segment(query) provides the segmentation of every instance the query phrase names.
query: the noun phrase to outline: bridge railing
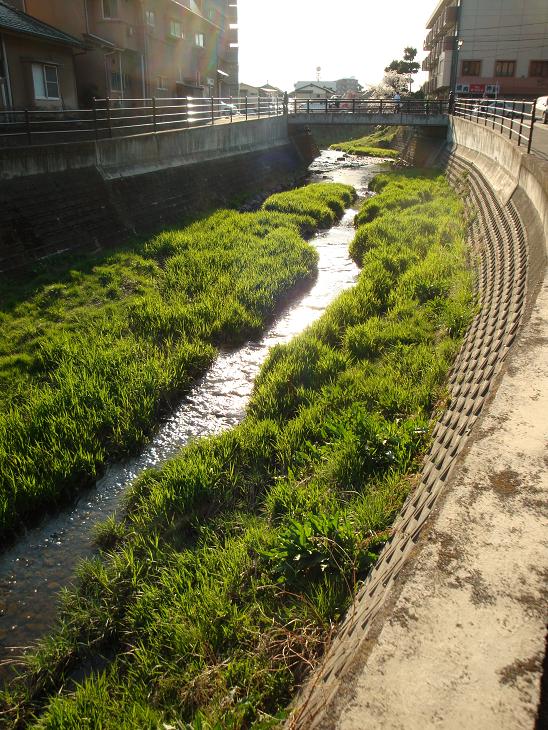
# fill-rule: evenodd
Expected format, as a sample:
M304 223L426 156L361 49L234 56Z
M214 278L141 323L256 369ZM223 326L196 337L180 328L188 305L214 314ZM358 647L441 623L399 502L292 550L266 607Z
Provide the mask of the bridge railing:
M123 136L128 136L168 130L178 130L200 126L277 116L284 113L283 99L279 97L154 97L138 99L124 99L100 98L94 99L91 109L37 110L32 109L0 111L0 146L22 146L40 144L53 144L61 142L95 140Z
M292 98L289 102L289 114L338 114L383 115L404 114L426 116L448 114L448 100L427 100L405 99L398 101L391 99L332 99Z
M475 122L499 132L512 140L516 141L518 146L525 146L530 154L532 145L535 123L535 102L515 100L473 99L458 98L454 104L453 114Z

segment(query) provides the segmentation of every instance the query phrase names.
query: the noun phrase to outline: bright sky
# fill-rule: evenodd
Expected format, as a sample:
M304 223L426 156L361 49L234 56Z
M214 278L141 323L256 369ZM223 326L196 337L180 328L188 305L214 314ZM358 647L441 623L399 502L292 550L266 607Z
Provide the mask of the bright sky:
M395 58L402 58L404 46L412 46L418 49L417 61L421 62L425 55L422 48L426 34L425 23L437 4L437 0L238 0L240 81L253 85L261 85L268 82L288 92L293 90L295 81L316 79L316 66L321 66L320 79L329 80L354 76L364 85L378 83L382 78L384 68ZM419 71L412 89L417 90L426 78L426 74Z

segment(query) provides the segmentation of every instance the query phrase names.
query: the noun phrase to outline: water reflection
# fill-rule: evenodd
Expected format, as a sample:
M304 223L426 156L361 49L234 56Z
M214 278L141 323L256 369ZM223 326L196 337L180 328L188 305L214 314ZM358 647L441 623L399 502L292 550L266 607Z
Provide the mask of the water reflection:
M288 341L319 317L335 296L355 282L358 270L348 256L348 245L353 236L353 218L356 211L352 209L346 212L341 222L328 231L319 233L312 241L319 251L318 276L310 290L293 303L271 326L260 341L248 343L236 351L221 352L209 371L197 382L173 415L166 419L151 442L138 457L110 465L95 486L80 495L73 505L23 536L14 547L0 556L0 660L14 658L52 625L56 609L56 596L60 588L70 582L77 561L93 553L92 528L116 510L127 487L143 469L160 465L193 438L217 433L236 424L242 419L257 373L272 345ZM379 169L379 162L342 158L340 152L324 152L311 167L311 182L324 179L352 184L362 197L366 192L368 182Z

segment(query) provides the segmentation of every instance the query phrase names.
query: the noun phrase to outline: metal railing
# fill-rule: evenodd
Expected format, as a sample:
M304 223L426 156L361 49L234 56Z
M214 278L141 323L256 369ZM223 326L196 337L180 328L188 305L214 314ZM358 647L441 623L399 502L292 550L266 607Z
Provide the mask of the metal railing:
M508 139L516 141L518 146L526 146L527 153L531 153L535 123L535 102L530 101L458 98L454 103L453 115L464 118L495 130L508 137Z
M409 114L425 116L448 114L448 100L427 100L405 99L398 101L391 99L306 99L292 98L289 103L289 114L362 114L367 115L390 114Z
M94 99L92 109L66 110L20 110L0 111L0 146L22 146L40 144L52 144L61 142L94 140L164 131L185 129L193 127L276 116L284 113L282 97L231 97L215 98L179 97L175 98L154 97L143 99Z

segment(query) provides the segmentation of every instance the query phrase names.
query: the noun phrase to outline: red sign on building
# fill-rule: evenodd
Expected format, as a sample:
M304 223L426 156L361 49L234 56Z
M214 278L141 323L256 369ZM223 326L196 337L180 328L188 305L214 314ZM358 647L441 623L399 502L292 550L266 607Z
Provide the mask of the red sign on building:
M485 91L485 84L470 84L469 88L470 92L475 94L484 93Z

